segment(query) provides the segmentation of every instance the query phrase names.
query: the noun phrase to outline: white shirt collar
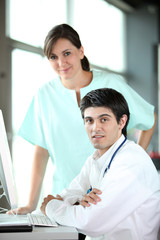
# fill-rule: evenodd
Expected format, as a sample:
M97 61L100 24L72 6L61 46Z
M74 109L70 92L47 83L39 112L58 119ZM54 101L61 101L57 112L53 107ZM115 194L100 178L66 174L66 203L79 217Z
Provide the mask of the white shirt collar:
M98 150L95 151L92 156L94 161L93 160L94 164L98 165L98 168L102 168L103 167L105 162L107 163L104 165L109 164L110 158L109 156L112 155L113 155L113 154L118 147L124 140L125 138L123 134L122 134L120 138L105 152L102 156L100 156Z

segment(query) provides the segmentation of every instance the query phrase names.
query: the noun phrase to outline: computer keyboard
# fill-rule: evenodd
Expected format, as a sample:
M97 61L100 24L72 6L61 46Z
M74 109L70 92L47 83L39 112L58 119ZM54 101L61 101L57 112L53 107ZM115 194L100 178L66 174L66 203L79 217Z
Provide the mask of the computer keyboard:
M28 213L27 215L29 219L29 223L30 221L31 225L36 226L45 226L52 227L56 227L59 225L53 220L52 220L46 216L45 215L33 214Z

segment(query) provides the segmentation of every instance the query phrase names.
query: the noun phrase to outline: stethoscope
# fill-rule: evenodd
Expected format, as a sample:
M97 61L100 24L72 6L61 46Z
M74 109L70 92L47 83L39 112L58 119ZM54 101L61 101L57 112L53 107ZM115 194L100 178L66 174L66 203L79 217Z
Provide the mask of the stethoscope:
M127 139L127 137L125 137L124 141L120 144L113 154L110 161L108 165L105 169L103 174L103 178L104 177L108 170L109 169L110 169L112 162L115 156L120 149L126 141ZM88 189L87 194L92 191L92 187Z

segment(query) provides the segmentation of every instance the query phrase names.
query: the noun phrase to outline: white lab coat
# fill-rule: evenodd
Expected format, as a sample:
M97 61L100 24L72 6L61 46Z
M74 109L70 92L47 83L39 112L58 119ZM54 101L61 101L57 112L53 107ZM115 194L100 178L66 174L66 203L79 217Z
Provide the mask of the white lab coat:
M158 229L160 225L160 184L158 174L148 154L138 145L131 141L127 140L117 153L112 163L110 168L104 176L104 171L115 151L124 139L123 134L114 145L104 154L99 159L98 151L88 158L81 172L72 182L69 188L64 190L61 195L64 199L64 201L52 200L46 205L46 213L50 218L54 218L59 224L76 227L78 231L89 236L94 237L104 235L104 239L111 240L156 240ZM85 208L80 205L72 205L81 200L91 186L99 189L102 191L101 200L97 205L92 204L91 206Z

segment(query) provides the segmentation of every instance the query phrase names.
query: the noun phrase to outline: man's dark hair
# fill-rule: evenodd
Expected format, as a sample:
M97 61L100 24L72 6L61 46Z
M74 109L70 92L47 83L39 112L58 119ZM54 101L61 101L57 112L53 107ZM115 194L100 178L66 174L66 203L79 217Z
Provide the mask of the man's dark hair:
M124 114L127 115L127 120L125 125L123 129L122 130L122 134L123 132L124 136L127 136L127 126L129 121L130 115L129 108L127 103L125 99L122 94L115 90L110 88L100 88L102 89L97 89L90 92L86 94L86 95L81 101L80 108L83 119L84 117L84 110L90 107L105 107L111 110L115 116L118 124Z

